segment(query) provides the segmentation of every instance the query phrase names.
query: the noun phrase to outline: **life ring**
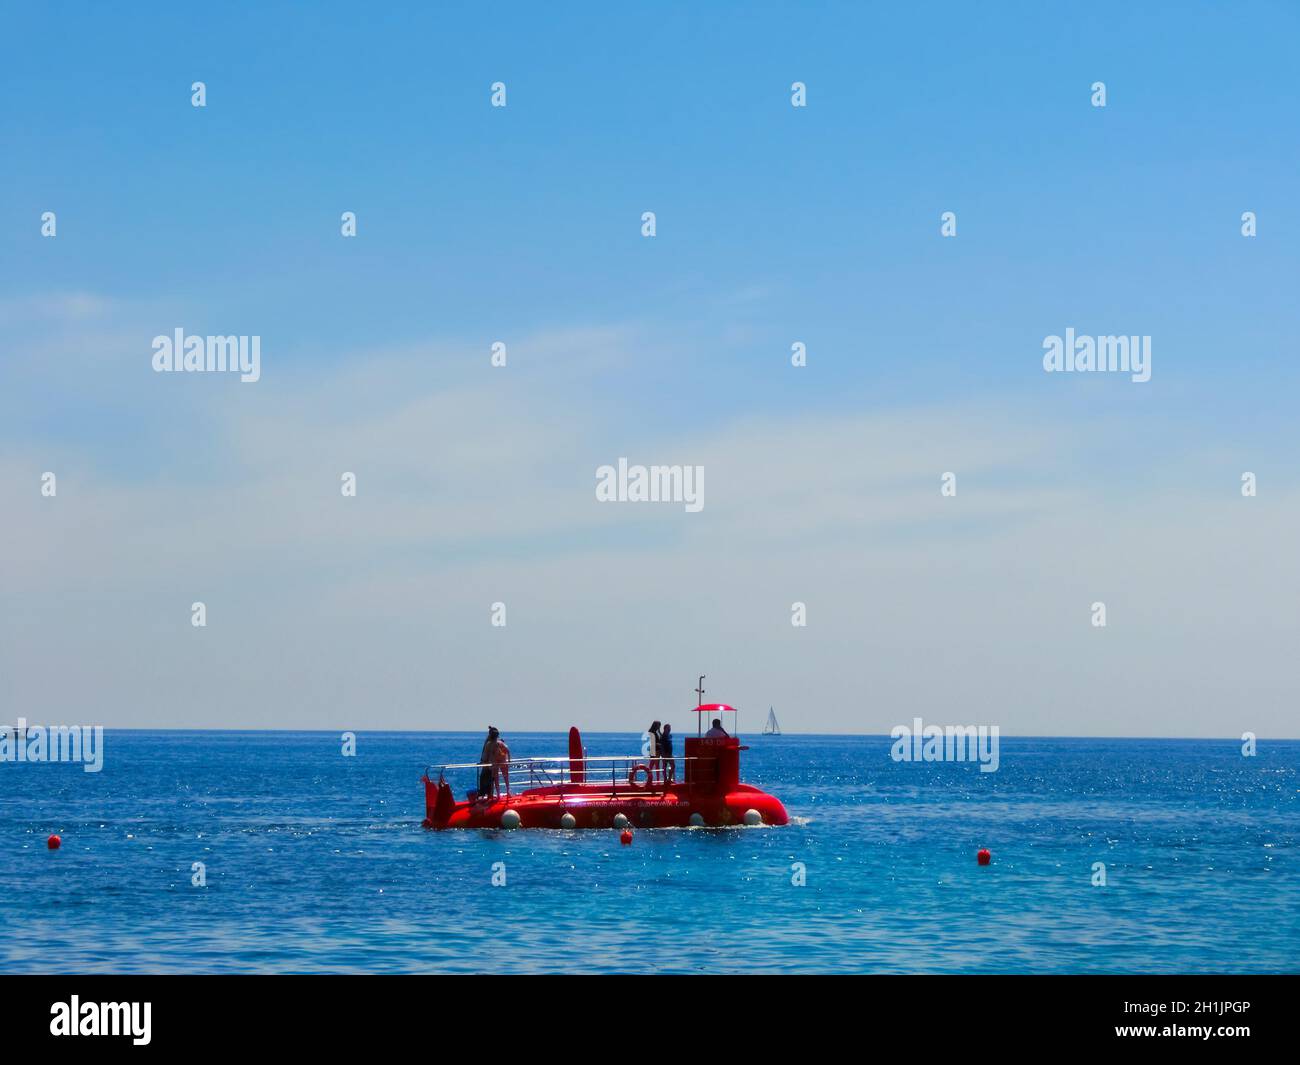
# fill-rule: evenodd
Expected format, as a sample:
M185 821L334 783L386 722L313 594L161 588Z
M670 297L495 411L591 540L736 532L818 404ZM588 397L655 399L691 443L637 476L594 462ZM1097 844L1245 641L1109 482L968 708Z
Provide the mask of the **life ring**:
M644 764L638 764L633 766L629 772L627 780L629 785L636 787L649 788L652 778L650 768ZM639 774L644 774L644 783L639 783L637 779Z

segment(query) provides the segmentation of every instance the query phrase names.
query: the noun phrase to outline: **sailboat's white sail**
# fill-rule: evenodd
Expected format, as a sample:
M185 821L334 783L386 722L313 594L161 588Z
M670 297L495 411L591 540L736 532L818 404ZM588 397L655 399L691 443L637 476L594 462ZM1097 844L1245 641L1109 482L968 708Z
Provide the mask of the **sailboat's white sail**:
M773 708L770 707L767 721L762 731L762 735L780 735L781 733Z

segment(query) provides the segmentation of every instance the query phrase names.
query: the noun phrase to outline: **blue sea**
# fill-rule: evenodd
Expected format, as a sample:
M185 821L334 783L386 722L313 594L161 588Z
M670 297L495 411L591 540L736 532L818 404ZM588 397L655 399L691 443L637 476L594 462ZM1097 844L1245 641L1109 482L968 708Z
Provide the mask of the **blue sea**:
M794 819L788 827L638 831L628 847L612 832L433 832L422 829L424 764L476 759L480 734L359 733L355 757L343 757L338 733L109 732L102 773L67 764L0 764L0 894L7 914L0 937L0 972L944 972L949 973L1296 972L1300 965L1300 742L1261 742L1256 757L1242 757L1239 741L1002 739L999 771L982 774L973 763L894 763L887 737L752 736L741 778L781 797ZM508 734L514 756L562 754L564 734ZM639 736L586 736L590 754L622 754L639 747ZM1094 886L1095 863L1104 863L1105 886ZM45 847L50 832L64 839L58 852ZM194 886L195 863L202 863L206 886ZM984 846L994 855L987 868L975 861Z

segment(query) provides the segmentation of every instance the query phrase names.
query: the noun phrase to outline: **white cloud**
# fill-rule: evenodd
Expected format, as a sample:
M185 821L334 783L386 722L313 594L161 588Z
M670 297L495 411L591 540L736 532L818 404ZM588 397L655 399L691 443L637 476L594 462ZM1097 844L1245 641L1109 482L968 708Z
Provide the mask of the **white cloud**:
M639 729L654 716L687 727L690 690L700 672L710 674L710 694L745 708L752 728L773 703L790 731L883 731L918 714L929 721L998 723L1006 734L1296 735L1289 649L1296 635L1291 606L1298 567L1282 530L1295 526L1300 500L1166 490L1117 498L1070 446L1080 429L1042 420L1032 409L972 403L964 407L864 415L843 409L728 417L726 411L690 430L623 425L587 372L592 364L626 357L649 343L634 330L580 331L513 347L511 368L497 372L457 347L430 346L333 362L331 370L269 377L249 389L190 388L203 428L173 442L178 456L153 470L102 461L93 433L77 444L64 440L57 500L40 499L38 473L50 467L40 448L10 449L0 462L7 544L0 558L0 669L7 678L11 709L30 718L90 717L107 725L476 728L488 718L514 729ZM595 467L634 450L633 460L702 463L706 467L706 507L599 504L594 497ZM1107 601L1111 625L1099 632L1089 625L1089 604ZM189 626L189 603L208 604L209 628ZM357 472L360 495L350 500L339 493L343 471ZM957 499L939 496L939 474L959 474ZM809 627L789 625L790 603L808 603ZM504 600L509 626L488 625L489 604ZM164 406L136 397L136 413L168 417ZM517 363L513 351L549 352Z

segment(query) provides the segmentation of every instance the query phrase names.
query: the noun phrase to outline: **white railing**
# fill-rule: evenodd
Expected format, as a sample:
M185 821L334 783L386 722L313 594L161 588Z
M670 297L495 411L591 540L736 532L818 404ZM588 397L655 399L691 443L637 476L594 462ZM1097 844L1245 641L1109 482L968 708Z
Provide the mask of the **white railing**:
M553 786L583 788L608 786L612 792L635 787L650 791L661 791L669 784L682 784L687 762L714 762L714 758L652 757L637 755L572 758L563 757L511 759L495 766L490 763L463 763L425 766L425 776L432 781L434 770L438 773L437 782L441 782L448 771L475 771L477 785L477 772L486 769L499 770L499 789L502 784L506 795L513 791ZM645 772L637 773L635 783L632 779L633 770L643 766L648 770L649 781ZM576 782L572 776L576 768L583 778Z

